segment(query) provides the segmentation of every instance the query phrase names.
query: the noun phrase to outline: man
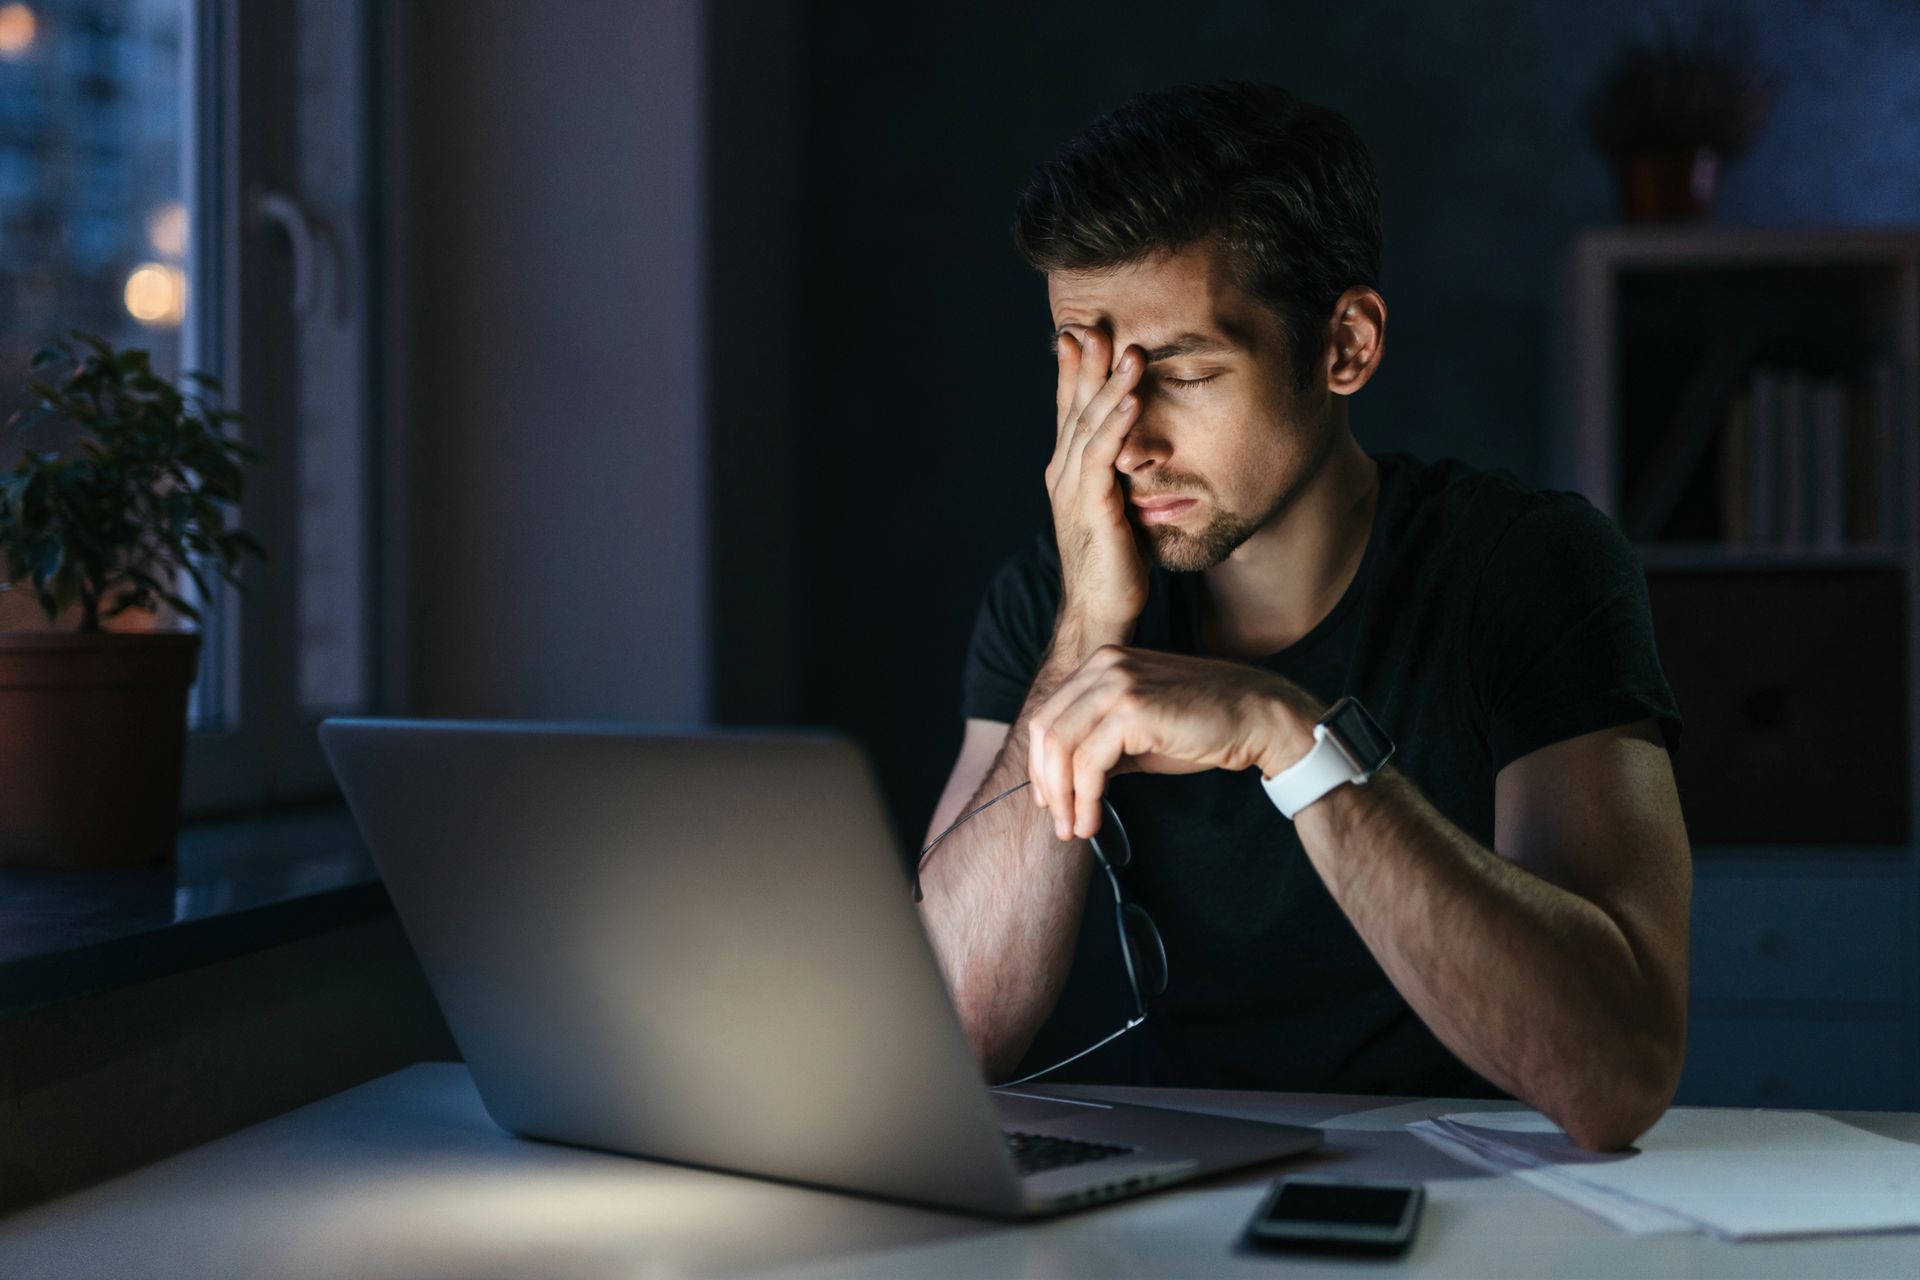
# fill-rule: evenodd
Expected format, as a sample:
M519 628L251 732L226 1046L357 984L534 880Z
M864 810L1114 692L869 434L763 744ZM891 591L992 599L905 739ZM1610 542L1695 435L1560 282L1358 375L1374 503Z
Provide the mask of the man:
M1690 855L1669 759L1681 722L1654 648L1643 573L1618 528L1577 495L1529 489L1510 474L1363 450L1349 431L1347 404L1381 366L1388 313L1377 286L1380 226L1371 160L1344 119L1269 87L1232 83L1145 94L1087 127L1023 192L1015 232L1023 256L1046 275L1058 366L1055 449L1046 470L1054 527L1000 570L983 601L968 660L963 747L928 834L1012 788L1031 783L952 832L925 865L923 918L970 1039L991 1078L1005 1078L1059 998L1086 899L1103 796L1122 818L1134 850L1125 891L1158 922L1173 979L1142 1028L1145 1083L1461 1096L1508 1092L1539 1108L1585 1147L1620 1148L1644 1132L1669 1104L1683 1059ZM1390 761L1364 780L1365 730L1345 713L1342 756L1316 744L1315 723L1342 697L1359 702L1394 745ZM1334 762L1290 821L1278 804Z

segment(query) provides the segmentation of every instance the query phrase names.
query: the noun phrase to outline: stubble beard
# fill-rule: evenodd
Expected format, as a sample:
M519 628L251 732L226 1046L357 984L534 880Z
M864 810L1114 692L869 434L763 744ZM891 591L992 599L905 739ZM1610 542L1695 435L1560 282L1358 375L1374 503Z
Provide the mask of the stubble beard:
M1136 542L1144 556L1150 557L1155 564L1169 572L1203 572L1220 564L1263 527L1278 519L1318 475L1330 451L1323 442L1306 460L1304 467L1282 488L1268 510L1256 520L1230 510L1217 510L1203 527L1192 534L1173 525L1135 526Z
M1172 572L1202 572L1220 564L1255 532L1257 525L1234 512L1216 512L1200 530L1191 533L1170 525L1136 526L1136 535L1144 545L1142 549L1160 568Z
M1313 444L1289 483L1284 484L1269 510L1260 519L1251 519L1232 511L1218 510L1200 530L1191 534L1171 525L1135 526L1136 541L1143 555L1169 572L1204 572L1222 563L1261 528L1278 519L1315 480L1332 454L1335 433L1330 425Z

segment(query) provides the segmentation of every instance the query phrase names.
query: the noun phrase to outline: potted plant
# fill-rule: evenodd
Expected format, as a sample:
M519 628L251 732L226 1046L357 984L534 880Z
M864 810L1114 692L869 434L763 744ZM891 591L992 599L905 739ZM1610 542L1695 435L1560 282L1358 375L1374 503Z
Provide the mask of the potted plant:
M209 599L208 565L244 591L235 571L243 554L265 555L255 538L228 525L223 506L242 499L243 462L259 455L226 432L241 417L217 406L218 382L199 373L186 376L198 389L186 392L154 371L145 350L117 350L93 335L76 332L33 357L32 406L9 420L9 450L19 448L18 463L0 479L0 588L31 591L47 624L39 629L0 630L0 864L79 866L136 865L170 860L175 843L186 730L186 698L196 670L200 635L169 623L169 613L199 622L200 610L178 592L184 575ZM58 435L51 448L27 438L50 430Z
M1654 37L1630 43L1619 52L1584 105L1588 135L1614 169L1622 216L1630 222L1683 221L1709 215L1723 169L1750 149L1764 128L1775 97L1773 78L1756 66L1750 30L1731 12L1709 9L1690 33L1681 36L1666 19L1658 20Z

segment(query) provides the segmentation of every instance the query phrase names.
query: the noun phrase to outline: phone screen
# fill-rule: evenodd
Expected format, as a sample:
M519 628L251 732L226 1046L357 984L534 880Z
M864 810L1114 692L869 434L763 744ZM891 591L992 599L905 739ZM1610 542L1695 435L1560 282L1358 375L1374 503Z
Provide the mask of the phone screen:
M1424 1198L1424 1189L1418 1185L1307 1178L1280 1179L1249 1225L1248 1235L1255 1246L1265 1248L1398 1253L1409 1245Z
M1264 1223L1318 1222L1377 1226L1389 1229L1400 1222L1412 1189L1289 1182L1282 1184L1280 1191L1259 1220Z

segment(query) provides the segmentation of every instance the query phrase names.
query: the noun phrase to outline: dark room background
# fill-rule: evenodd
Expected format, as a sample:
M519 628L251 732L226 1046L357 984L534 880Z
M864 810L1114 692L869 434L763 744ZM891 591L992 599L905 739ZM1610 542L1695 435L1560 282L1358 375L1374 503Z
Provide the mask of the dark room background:
M1510 470L1529 483L1605 489L1647 567L1661 646L1688 729L1677 764L1695 854L1686 1104L1881 1109L1920 1107L1920 431L1920 9L1914 0L1649 0L1523 4L1478 0L878 3L873 0L44 0L0 5L1 348L13 387L46 332L91 315L170 362L214 363L271 455L240 513L277 553L251 601L217 604L186 749L179 866L124 868L138 890L108 911L24 872L11 885L15 1033L9 1134L88 1133L122 1168L453 1047L318 746L322 714L835 728L866 748L903 858L918 846L959 745L962 654L992 572L1050 520L1043 484L1054 373L1044 281L1018 259L1009 229L1021 184L1087 121L1145 89L1224 78L1270 81L1350 119L1374 157L1384 222L1385 361L1350 406L1361 445ZM1774 95L1754 145L1724 170L1709 216L1678 227L1625 226L1609 162L1589 140L1582 106L1629 42L1712 19L1743 27ZM1739 491L1731 449L1793 381L1845 384L1845 433L1782 411L1815 444L1871 442L1838 491L1878 523L1826 539L1729 532L1770 475ZM107 1172L66 1137L0 1176L0 1207ZM1105 1031L1118 984L1077 965L1054 1034L1084 1044ZM234 829L287 822L281 881L223 869ZM0 593L0 634L51 626L27 592ZM206 964L201 923L224 936L232 966ZM85 949L109 926L123 973ZM1807 447L1800 464L1839 471L1840 449ZM227 1082L178 1107L180 1080ZM1081 958L1116 950L1083 931Z
M1383 366L1350 406L1362 445L1509 469L1531 483L1563 483L1570 392L1619 381L1644 411L1588 417L1595 437L1663 427L1745 286L1760 287L1793 341L1756 363L1836 351L1858 369L1890 360L1911 375L1920 311L1920 10L1897 0L1774 0L1735 7L1775 97L1754 146L1726 169L1709 217L1674 235L1623 227L1612 174L1583 127L1583 104L1625 44L1729 12L1704 3L1525 6L1484 3L891 6L790 0L660 0L539 7L435 0L395 9L401 53L394 202L405 501L393 618L404 635L390 707L421 715L831 726L867 747L903 854L918 845L957 750L961 660L980 594L995 567L1049 519L1043 486L1053 373L1044 285L1014 254L1009 227L1020 184L1081 125L1140 90L1194 79L1266 79L1347 115L1373 153L1382 201L1388 338ZM1728 588L1774 669L1715 693L1675 679L1689 734L1679 762L1689 819L1711 812L1700 784L1767 797L1787 825L1695 826L1693 1017L1683 1102L1896 1107L1920 1097L1920 876L1911 853L1917 540L1904 531L1821 562L1803 547L1658 546L1667 583L1701 570ZM1849 749L1870 759L1885 812L1846 837L1822 824L1827 792L1768 784L1802 759L1845 781ZM1615 292L1631 322L1569 292L1570 264L1664 244L1681 255ZM1685 583L1671 598L1697 625L1661 631L1711 673L1716 614ZM1563 371L1571 332L1620 334L1618 354L1588 346L1586 381ZM1826 283L1808 290L1778 272L1782 245Z
M903 842L919 839L957 747L959 668L978 595L995 565L1044 522L1052 368L1040 342L1049 322L1044 283L1016 257L1009 232L1014 196L1030 171L1088 119L1145 87L1223 77L1271 80L1348 116L1374 156L1382 202L1389 349L1380 372L1351 404L1355 433L1366 448L1462 458L1546 484L1553 284L1576 231L1618 221L1609 170L1583 134L1579 107L1617 47L1663 17L1684 28L1711 7L1699 4L1514 5L1436 0L1387 5L1198 2L1173 7L1122 0L1094 5L717 5L711 34L714 234L714 713L727 721L801 720L847 727L872 748ZM1899 224L1920 212L1920 10L1900 0L1776 0L1739 6L1779 87L1771 122L1753 151L1727 171L1715 218L1752 226Z

